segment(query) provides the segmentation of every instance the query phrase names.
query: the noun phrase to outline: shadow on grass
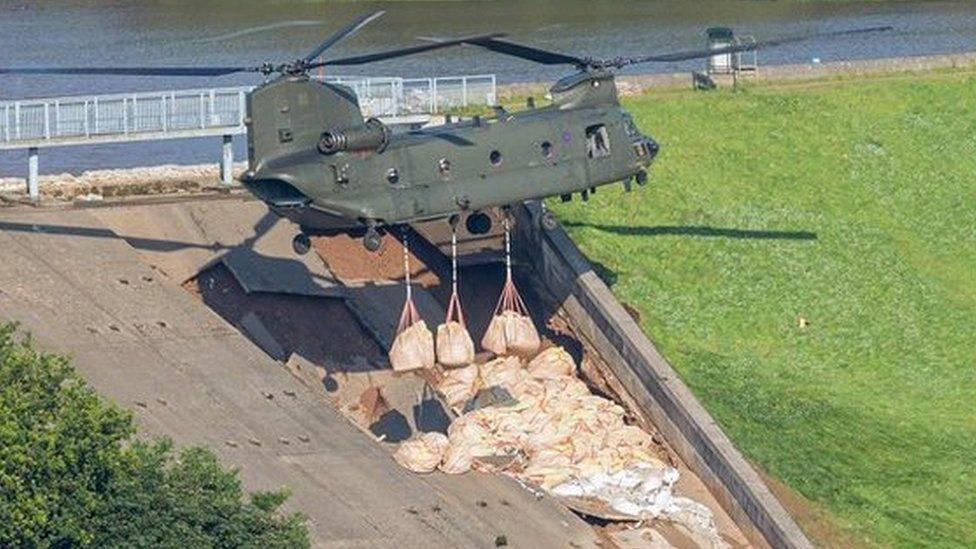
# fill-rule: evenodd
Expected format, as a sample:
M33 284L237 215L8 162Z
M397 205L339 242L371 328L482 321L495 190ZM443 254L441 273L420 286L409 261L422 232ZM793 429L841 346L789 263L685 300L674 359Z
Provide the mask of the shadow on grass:
M651 226L635 226L592 224L566 221L562 224L567 227L585 227L616 234L631 236L688 236L745 239L792 240L817 240L817 234L809 231L789 231L751 230L702 226L669 226L665 225Z

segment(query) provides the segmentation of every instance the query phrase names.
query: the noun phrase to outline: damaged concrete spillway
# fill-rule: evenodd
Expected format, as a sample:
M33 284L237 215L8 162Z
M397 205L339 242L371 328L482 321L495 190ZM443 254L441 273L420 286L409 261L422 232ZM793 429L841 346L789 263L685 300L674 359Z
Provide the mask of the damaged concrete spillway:
M646 529L589 514L502 475L482 473L417 475L400 468L390 457L398 443L421 431L443 430L454 416L422 376L393 374L385 359L403 300L402 247L390 238L379 254L367 254L357 241L344 237L315 239L312 253L299 257L290 250L294 227L268 213L264 206L232 195L137 204L125 203L87 208L6 208L0 212L0 240L7 254L0 266L0 318L20 321L42 346L72 355L79 370L100 393L135 411L143 434L169 436L180 444L206 444L239 470L248 489L291 488L290 508L306 514L316 546L399 547L558 547L703 545L686 531L655 521ZM615 400L627 410L627 421L652 433L661 457L681 472L675 493L690 496L711 510L723 544L804 547L810 544L753 471L640 332L561 230L545 231L537 225L538 206L518 209L515 236L520 287L546 339L570 351L592 391ZM418 309L431 326L442 322L450 285L448 259L438 251L438 231L419 226L412 237L412 276ZM472 334L483 333L504 279L501 267L490 261L474 261L460 275L462 298ZM490 236L461 245L476 258L490 260L494 242Z

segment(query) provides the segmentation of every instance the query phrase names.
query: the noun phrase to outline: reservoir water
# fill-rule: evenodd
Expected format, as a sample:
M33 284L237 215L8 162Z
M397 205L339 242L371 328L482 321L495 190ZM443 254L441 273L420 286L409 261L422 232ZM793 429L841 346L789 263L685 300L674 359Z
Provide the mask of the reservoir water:
M830 40L815 40L760 52L759 65L945 53L976 50L976 2L845 2L730 0L602 0L331 2L300 0L47 0L43 2L0 0L0 66L256 65L266 61L280 62L302 56L332 31L360 13L385 8L387 14L355 36L329 51L337 57L414 44L419 36L456 36L489 32L506 32L510 39L569 53L599 57L658 53L704 46L704 28L723 24L759 39L877 25L894 25L894 32ZM497 73L500 82L547 81L567 73L569 67L546 67L465 46L341 71L353 75L421 77L481 73ZM219 149L219 139L71 148L41 152L41 173L153 164L215 162ZM0 99L219 86L259 83L261 78L250 74L213 78L165 78L42 76L0 76ZM0 153L0 176L22 176L26 171L25 152ZM702 61L640 66L643 72L673 72L701 68ZM283 24L292 25L249 33L239 31Z

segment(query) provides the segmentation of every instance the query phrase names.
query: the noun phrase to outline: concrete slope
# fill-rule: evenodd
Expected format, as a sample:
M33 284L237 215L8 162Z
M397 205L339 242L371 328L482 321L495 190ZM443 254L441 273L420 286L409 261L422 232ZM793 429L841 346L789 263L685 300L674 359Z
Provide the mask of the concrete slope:
M43 348L71 353L79 370L99 392L135 412L143 434L172 436L179 444L206 444L215 450L226 463L236 465L248 489L290 488L293 494L287 505L308 515L315 545L333 547L491 547L500 534L514 547L593 546L595 534L583 521L547 500L540 500L503 478L472 475L457 477L411 475L397 466L388 454L200 302L148 266L125 241L114 236L91 211L6 211L0 218L0 245L5 252L0 267L0 318L20 321Z
M220 200L194 201L119 207L92 208L92 215L130 243L145 261L163 271L171 279L183 283L216 259L224 263L247 292L276 292L323 297L344 297L345 293L322 262L313 255L299 256L292 252L291 239L298 232L295 225L269 212L263 203L234 197Z

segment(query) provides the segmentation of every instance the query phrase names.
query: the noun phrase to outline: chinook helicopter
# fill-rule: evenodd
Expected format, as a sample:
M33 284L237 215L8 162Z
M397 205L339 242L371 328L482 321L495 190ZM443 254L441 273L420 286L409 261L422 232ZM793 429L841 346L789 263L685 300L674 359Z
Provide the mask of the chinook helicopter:
M617 182L644 185L648 179L647 171L659 150L658 142L641 132L618 100L613 73L624 67L644 63L681 61L742 52L810 39L882 31L892 27L876 27L797 36L724 47L636 57L600 59L562 54L504 40L501 33L450 39L426 39L426 43L390 51L319 61L328 48L353 35L384 12L362 15L329 37L302 59L277 65L269 63L254 67L134 67L0 68L0 74L136 75L155 76L217 76L246 72L262 74L267 80L248 94L246 105L248 169L240 178L242 185L277 214L297 223L301 231L292 242L296 253L305 254L311 247L309 235L348 233L362 237L364 246L372 252L381 246L381 230L408 223L441 219L456 221L464 212L469 233L483 234L491 230L492 218L484 211L528 200L559 196L566 201L579 192L584 199L599 186ZM310 78L309 71L322 67L358 65L465 44L547 65L570 65L577 70L551 86L551 105L510 113L496 106L494 115L396 134L378 118L363 118L357 97L351 88ZM540 220L547 228L555 227L555 218L547 211Z

